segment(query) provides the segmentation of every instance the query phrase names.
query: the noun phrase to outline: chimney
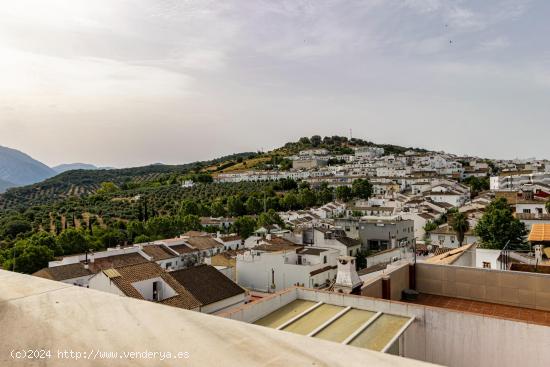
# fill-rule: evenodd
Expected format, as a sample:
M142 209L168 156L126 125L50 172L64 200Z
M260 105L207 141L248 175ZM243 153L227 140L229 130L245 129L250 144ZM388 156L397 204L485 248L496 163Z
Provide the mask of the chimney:
M334 290L337 292L349 294L362 285L363 282L360 279L356 270L356 258L349 256L340 256L338 258L336 282L335 281Z
M537 265L542 263L543 245L536 245L534 246L535 254L535 260Z

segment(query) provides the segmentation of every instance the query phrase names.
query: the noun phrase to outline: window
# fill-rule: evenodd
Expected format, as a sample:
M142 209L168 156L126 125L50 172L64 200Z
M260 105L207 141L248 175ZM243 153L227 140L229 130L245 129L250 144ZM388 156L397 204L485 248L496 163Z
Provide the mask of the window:
M326 264L327 262L327 256L324 256L323 259L323 263Z
M487 269L491 269L491 263L489 262L484 261L483 264L483 268Z
M350 250L349 253L350 256L352 256L352 250Z
M167 262L165 265L166 269L170 268L172 265L172 263L171 262Z
M523 209L523 213L528 214L532 213L531 212L531 209Z
M445 236L440 235L439 237L438 235L438 241L441 242L445 242Z

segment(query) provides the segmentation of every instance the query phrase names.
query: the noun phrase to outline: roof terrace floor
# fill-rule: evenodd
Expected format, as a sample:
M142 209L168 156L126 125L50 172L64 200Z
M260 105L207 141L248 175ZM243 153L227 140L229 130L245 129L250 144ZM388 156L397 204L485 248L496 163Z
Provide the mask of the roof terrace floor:
M443 296L421 293L417 300L408 302L427 306L431 306L466 312L524 322L548 326L550 326L550 312L548 311L512 306L484 302Z

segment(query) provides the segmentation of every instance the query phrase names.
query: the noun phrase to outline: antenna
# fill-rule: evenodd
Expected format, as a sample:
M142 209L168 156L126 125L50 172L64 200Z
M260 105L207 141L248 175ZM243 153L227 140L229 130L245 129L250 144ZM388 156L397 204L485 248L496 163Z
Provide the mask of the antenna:
M350 141L353 137L352 134L352 130L350 127Z

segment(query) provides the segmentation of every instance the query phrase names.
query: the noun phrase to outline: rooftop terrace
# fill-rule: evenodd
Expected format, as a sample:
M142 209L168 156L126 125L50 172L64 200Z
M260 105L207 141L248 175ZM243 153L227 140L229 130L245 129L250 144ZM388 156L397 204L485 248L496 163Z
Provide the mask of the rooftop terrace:
M541 310L484 302L452 297L443 296L428 294L420 294L417 300L408 302L423 305L437 307L483 315L493 317L536 324L541 325L550 326L550 312Z
M326 341L319 338L311 338L214 316L101 292L44 279L0 270L0 366L16 366L37 365L37 360L11 358L12 351L35 349L51 350L53 357L41 361L45 366L62 366L165 366L298 366L424 366L424 363ZM121 356L123 352L135 352L142 353L146 351L170 353L189 352L188 358L184 360L175 358L160 361L160 357L150 358ZM81 353L81 360L59 358L58 351L71 351ZM96 356L97 352L117 352L119 357L102 359Z

